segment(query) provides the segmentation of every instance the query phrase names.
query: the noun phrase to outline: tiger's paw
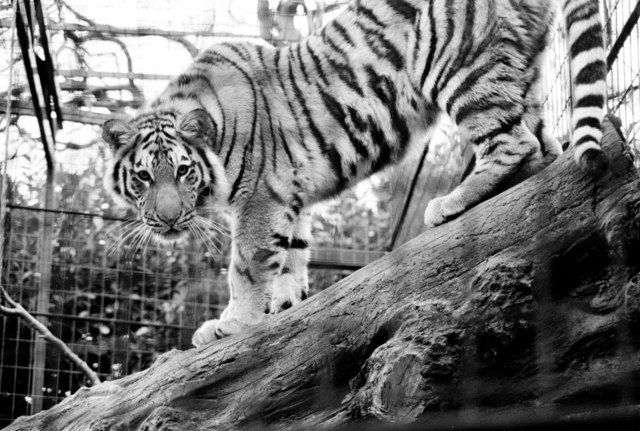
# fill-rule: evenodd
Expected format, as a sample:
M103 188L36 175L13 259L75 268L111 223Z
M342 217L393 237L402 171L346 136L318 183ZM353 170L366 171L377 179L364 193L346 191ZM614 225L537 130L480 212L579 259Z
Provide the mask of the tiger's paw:
M269 309L270 314L276 314L292 307L296 305L307 298L307 291L306 286L296 282L292 274L282 274L275 281Z
M465 208L457 199L454 199L447 195L448 196L437 197L429 201L424 216L424 224L429 228L443 224L464 212Z
M238 319L233 318L226 320L212 319L203 323L197 331L193 334L192 343L195 347L200 347L214 341L243 331L253 325L250 325Z

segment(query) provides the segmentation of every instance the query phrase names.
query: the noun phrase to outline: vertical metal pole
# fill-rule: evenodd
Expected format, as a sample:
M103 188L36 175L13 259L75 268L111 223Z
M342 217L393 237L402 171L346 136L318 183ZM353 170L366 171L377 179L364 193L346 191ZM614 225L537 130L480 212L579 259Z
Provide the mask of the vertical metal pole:
M56 122L46 120L51 117L47 114L49 110L48 106L52 101L50 97L50 90L46 92L38 72L37 61L34 51L34 30L38 25L36 17L34 0L16 0L18 7L17 20L25 70L29 79L30 88L39 125L47 166L47 174L44 201L44 208L55 208L55 179L54 138ZM41 316L49 312L54 214L44 211L42 225L41 240L37 265L40 278L36 300L36 311L41 317L37 318L48 327L48 319ZM40 336L35 335L31 365L32 375L30 389L30 394L32 398L31 413L36 413L42 410L43 398L43 388L45 384L46 343Z
M4 274L3 267L5 244L6 236L5 236L7 208L8 202L7 165L9 158L9 150L11 114L11 104L12 100L11 95L13 89L14 65L14 51L16 39L16 10L17 4L14 3L10 31L9 35L10 41L8 79L8 85L6 95L6 121L5 132L3 138L3 162L0 168L1 172L0 177L0 278ZM5 344L4 342L6 335L6 316L0 335L2 342L0 345L0 383L3 377ZM11 397L11 415L13 418L15 397ZM16 368L14 366L14 373Z
M36 310L39 316L38 318L43 324L48 326L48 319L42 315L49 312L52 268L54 214L50 212L43 212L43 219L39 257L37 266L40 277L36 300ZM32 377L30 394L32 398L31 414L37 413L42 410L43 396L43 390L45 383L46 349L47 345L45 340L37 334L35 336L32 360ZM55 167L51 164L47 169L47 177L45 191L44 208L55 208Z

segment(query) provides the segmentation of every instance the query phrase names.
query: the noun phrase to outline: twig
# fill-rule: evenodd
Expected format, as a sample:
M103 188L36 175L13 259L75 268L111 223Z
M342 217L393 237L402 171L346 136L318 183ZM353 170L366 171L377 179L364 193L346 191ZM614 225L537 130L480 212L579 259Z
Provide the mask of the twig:
M0 313L10 316L17 316L25 321L34 329L49 343L57 348L73 363L85 373L93 387L101 382L98 375L90 367L61 340L54 335L43 323L39 321L33 316L20 304L12 299L4 287L0 284L0 291L4 304L0 304Z
M90 142L85 144L78 144L70 142L65 142L58 140L56 142L56 146L61 146L60 150L80 150L85 149L101 144L101 140L95 139Z
M85 110L63 107L62 110L65 121L70 121L78 123L87 124L99 125L103 124L106 120L119 116L119 113L107 114ZM36 115L31 104L24 102L14 101L12 104L11 111L13 114L26 115ZM7 104L0 99L0 113L6 112L7 108Z

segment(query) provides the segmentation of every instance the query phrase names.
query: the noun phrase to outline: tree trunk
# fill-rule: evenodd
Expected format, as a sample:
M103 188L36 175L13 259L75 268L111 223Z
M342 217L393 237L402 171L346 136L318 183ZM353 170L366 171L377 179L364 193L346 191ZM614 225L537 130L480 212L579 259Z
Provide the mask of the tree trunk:
M585 411L618 402L637 403L640 392L640 284L638 252L640 248L640 182L629 151L610 123L606 124L604 147L611 161L611 171L596 180L578 170L567 153L542 173L480 205L455 220L427 232L295 308L271 318L263 327L196 349L164 353L150 369L76 393L48 411L15 421L7 430L184 430L245 428L304 429L321 426L333 427L364 419L403 422L432 419L443 412L465 411L468 418L492 408L530 409L540 407Z

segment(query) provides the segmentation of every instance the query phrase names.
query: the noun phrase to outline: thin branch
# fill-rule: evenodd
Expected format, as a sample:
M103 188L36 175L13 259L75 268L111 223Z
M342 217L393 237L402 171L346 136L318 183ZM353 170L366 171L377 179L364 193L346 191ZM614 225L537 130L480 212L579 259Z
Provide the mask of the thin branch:
M96 24L95 22L84 15L80 13L72 7L68 5L68 3L63 0L56 0L56 2L59 6L60 8L64 7L68 9L71 13L81 20L92 26Z
M127 62L127 69L129 73L133 72L133 61L127 46L125 43L116 37L111 36L98 32L91 32L90 35L83 37L76 36L77 39L73 41L78 45L81 45L87 42L95 40L100 40L114 43L119 46L125 57ZM130 80L130 85L135 86L133 80Z
M0 292L2 296L4 304L0 304L0 313L10 316L16 316L22 319L41 335L45 340L59 350L74 364L83 371L93 386L101 383L99 376L76 354L61 340L54 335L43 323L39 321L33 316L20 304L13 300L4 287L0 284Z
M78 144L70 142L63 142L58 139L56 142L56 146L59 147L59 150L80 150L85 149L101 144L101 141L97 139L85 144Z
M65 121L69 121L86 124L102 125L107 120L118 116L118 113L105 114L101 113L78 109L74 109L63 107L62 110ZM33 106L28 103L14 101L11 109L12 113L23 115L34 115ZM0 113L6 112L7 108L6 103L0 100Z

